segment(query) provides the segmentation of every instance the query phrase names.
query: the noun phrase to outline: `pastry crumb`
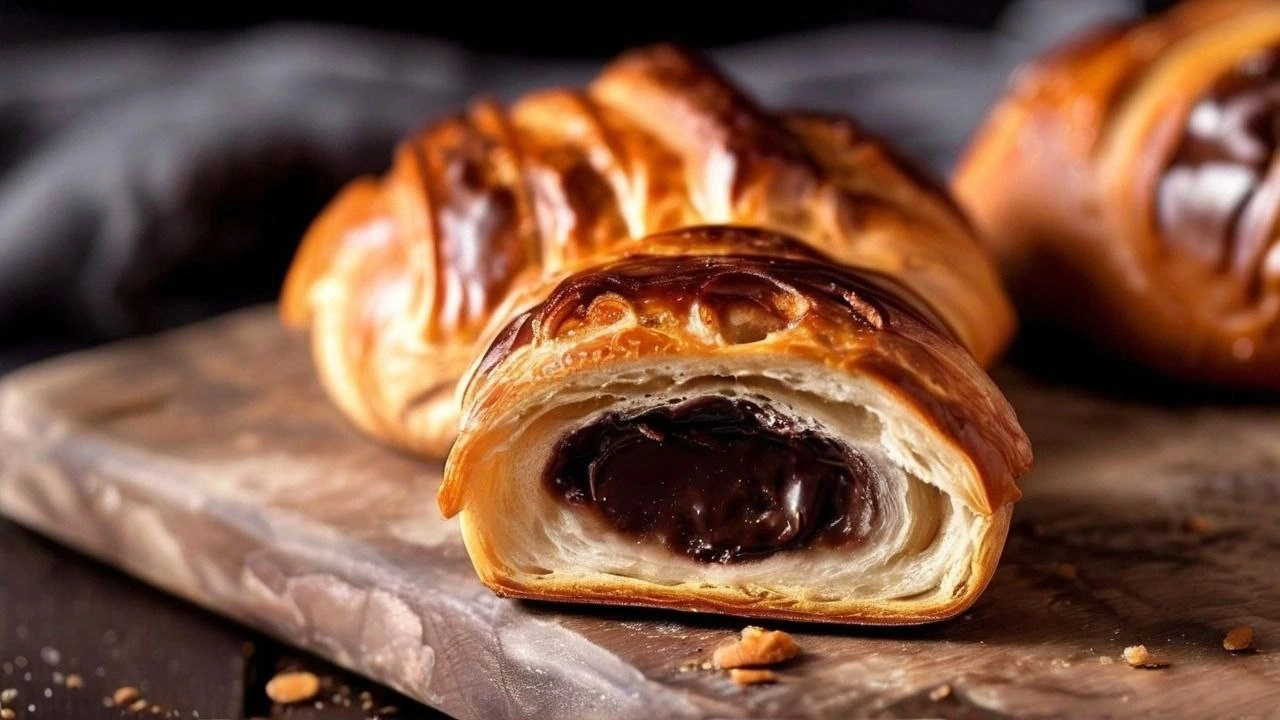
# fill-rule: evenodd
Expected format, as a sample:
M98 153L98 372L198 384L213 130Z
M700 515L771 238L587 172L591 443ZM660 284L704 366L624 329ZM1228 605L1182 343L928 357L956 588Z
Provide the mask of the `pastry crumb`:
M19 696L19 691L15 688L7 688L0 692L0 703L5 704L11 703Z
M1197 535L1205 535L1211 532L1212 526L1209 520L1203 515L1196 514L1188 517L1184 520L1184 529L1188 532Z
M1150 653L1144 645L1128 646L1123 650L1123 658L1130 667L1144 669L1158 669L1167 667L1168 663L1165 663L1158 660Z
M760 627L748 626L741 631L740 638L716 649L713 655L712 661L715 667L727 669L773 665L785 662L797 656L801 650L798 645L788 633L781 631L767 631Z
M1056 571L1059 576L1065 579L1073 581L1078 579L1078 572L1076 566L1071 563L1063 562L1058 564L1057 571Z
M141 693L137 688L130 686L123 686L118 688L111 697L112 704L116 706L123 706L131 704L141 697Z
M2 708L0 711L0 720L13 720L17 717L15 711L9 708Z
M1147 662L1150 655L1145 645L1127 646L1122 653L1125 660L1129 665L1137 667Z
M1222 642L1223 648L1228 651L1233 652L1237 652L1249 649L1252 645L1254 633L1251 627L1242 625L1233 628L1226 634Z
M135 713L140 712L147 708L148 704L145 698L139 698L128 706L128 710Z
M1100 664L1105 665L1109 665L1114 663L1114 659L1109 656L1100 656L1098 659Z
M740 686L746 686L760 684L775 683L781 678L774 670L765 669L730 668L729 673L730 679L736 684Z
M952 694L952 687L948 684L943 684L932 690L929 694L930 701L938 702L944 700Z
M78 674L72 673L67 675L64 680L64 685L69 689L75 689L82 688L84 683L82 677Z
M266 685L266 693L272 701L282 704L291 704L309 700L317 695L320 689L319 678L312 673L303 671L277 673Z

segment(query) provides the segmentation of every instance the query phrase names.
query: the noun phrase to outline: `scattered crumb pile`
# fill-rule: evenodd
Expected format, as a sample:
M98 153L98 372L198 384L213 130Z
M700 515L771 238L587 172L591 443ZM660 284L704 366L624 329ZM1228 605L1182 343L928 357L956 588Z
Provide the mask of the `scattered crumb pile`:
M131 686L123 686L116 689L111 696L102 698L104 707L112 707L121 709L135 714L147 712L153 715L160 715L166 712L162 706L149 702L138 688Z
M716 648L710 661L684 663L679 669L683 672L699 669L708 670L726 670L730 679L736 684L742 686L773 683L780 680L780 675L769 667L779 665L795 658L800 652L800 648L792 636L782 631L770 631L754 626L748 626L742 630L738 637Z
M790 635L782 631L767 631L760 627L750 626L742 630L739 638L717 648L713 654L712 661L716 668L729 669L778 665L799 655L800 647Z
M1145 645L1136 645L1125 648L1122 656L1124 660L1130 667L1144 669L1159 669L1168 667L1169 663L1158 658L1147 649ZM1223 638L1222 646L1225 650L1234 653L1242 653L1251 652L1254 639L1254 633L1251 627L1244 625L1233 627Z

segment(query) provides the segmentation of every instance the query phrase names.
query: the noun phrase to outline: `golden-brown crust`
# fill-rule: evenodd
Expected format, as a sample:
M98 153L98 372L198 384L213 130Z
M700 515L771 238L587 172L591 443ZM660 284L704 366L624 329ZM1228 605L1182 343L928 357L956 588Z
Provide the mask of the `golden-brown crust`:
M1030 448L1013 412L930 306L893 277L810 258L743 254L704 255L694 248L763 242L762 231L710 228L682 231L688 252L669 256L638 255L575 273L546 294L547 299L514 318L498 335L470 378L463 404L469 415L484 413L487 405L502 407L506 398L575 373L617 362L664 356L679 358L722 352L726 345L784 356L806 356L851 376L874 375L960 448L977 470L985 488L973 503L987 513L1018 499L1015 482L1030 466ZM460 496L451 486L467 480L451 471L442 490L442 510L451 515L458 507L443 500ZM557 357L568 342L575 357L545 363L547 352Z
M477 436L486 433L487 417L503 413L514 399L579 373L662 357L690 360L703 356L731 354L799 358L837 370L847 376L873 376L959 449L976 470L982 488L969 489L971 505L989 514L1019 498L1015 480L1031 467L1030 446L1007 402L930 306L891 275L829 263L786 238L761 230L710 227L690 228L651 238L650 249L661 254L642 254L580 271L535 294L544 299L508 321L472 369L463 398L464 411ZM454 449L440 493L441 512L450 517L462 508L469 452L489 452L473 438L471 445ZM785 254L758 254L775 247Z
M1203 260L1223 253L1230 236L1201 238L1212 250L1192 253L1175 236L1184 229L1163 224L1162 185L1190 135L1191 111L1212 94L1216 85L1245 61L1280 45L1280 5L1264 0L1199 0L1138 23L1102 29L1058 48L1016 75L1005 99L992 111L957 170L952 187L996 251L1004 274L1025 310L1071 325L1102 343L1172 375L1203 382L1280 389L1280 267L1267 268L1253 239L1245 261L1232 268ZM1261 232L1273 243L1277 232L1273 217Z
M504 320L569 271L645 250L645 236L696 225L729 224L783 231L840 262L869 267L897 278L927 301L982 363L990 362L1003 348L1013 328L1013 315L993 270L968 225L945 194L848 120L814 115L766 113L703 62L670 47L659 46L624 54L583 92L553 90L528 95L507 109L491 102L478 102L467 112L432 125L400 147L392 170L381 180L358 180L315 222L296 258L282 300L282 317L293 326L310 326L321 379L337 403L356 423L379 438L420 453L444 454L457 431L457 407L453 386Z

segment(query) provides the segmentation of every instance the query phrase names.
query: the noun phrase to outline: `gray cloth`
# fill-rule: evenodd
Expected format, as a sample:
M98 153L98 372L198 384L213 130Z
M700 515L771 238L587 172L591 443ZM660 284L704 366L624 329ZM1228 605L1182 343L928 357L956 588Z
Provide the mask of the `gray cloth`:
M274 295L301 233L311 218L348 178L385 168L396 140L440 112L459 107L477 91L509 98L536 86L583 83L598 68L587 63L481 56L443 42L397 35L308 26L278 26L230 36L133 36L40 47L0 48L0 367L61 349L175 325ZM1136 5L1118 0L1028 0L1012 7L995 34L906 25L860 25L778 38L715 51L713 57L768 105L850 112L940 173L946 171L1011 69L1032 52L1082 25L1135 12Z

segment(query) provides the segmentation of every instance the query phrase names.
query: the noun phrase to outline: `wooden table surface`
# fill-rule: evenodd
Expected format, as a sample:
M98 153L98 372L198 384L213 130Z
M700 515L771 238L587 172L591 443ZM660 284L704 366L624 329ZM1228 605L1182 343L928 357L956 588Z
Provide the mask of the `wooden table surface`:
M975 608L953 622L893 630L787 625L805 650L777 685L738 689L720 673L683 670L744 624L730 618L500 601L476 582L453 526L440 520L433 501L439 466L389 452L351 430L319 392L302 339L282 332L269 312L247 311L175 333L37 365L0 383L0 511L161 586L464 718L953 717L1280 717L1280 614L1280 408L1266 404L1150 401L1063 386L1006 370L996 373L1034 442L1037 456L997 576ZM234 716L270 712L254 689L279 656L236 660L242 640L213 630L221 621L184 629L149 610L104 616L97 628L78 629L125 580L84 580L64 608L42 589L37 571L17 607L42 616L4 618L4 656L22 626L28 666L45 645L63 651L76 639L110 655L112 644L93 644L109 630L139 658L117 668L83 650L78 660L108 673L84 693L98 702L111 685L150 683L160 704ZM217 692L160 694L200 668L189 653L208 656L228 674ZM1119 658L1124 647L1142 643L1168 665L1157 670L1131 669ZM1222 648L1222 636L1236 624L1254 628L1257 652L1231 654ZM153 597L151 602L173 614L178 606Z

